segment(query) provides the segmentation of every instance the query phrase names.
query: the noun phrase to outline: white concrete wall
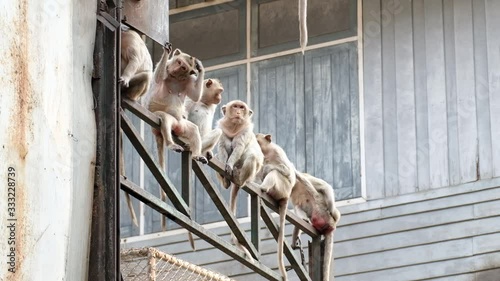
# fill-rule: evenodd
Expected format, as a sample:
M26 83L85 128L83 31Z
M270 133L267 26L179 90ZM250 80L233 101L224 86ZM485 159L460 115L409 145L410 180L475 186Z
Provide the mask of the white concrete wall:
M92 59L96 19L96 1L85 1L49 0L45 1L23 0L1 0L0 5L0 28L2 36L0 43L0 190L0 280L86 280L92 201L96 133L91 86ZM9 272L8 256L13 245L8 245L10 232L6 227L9 214L7 210L8 196L8 167L15 168L15 236L15 273Z

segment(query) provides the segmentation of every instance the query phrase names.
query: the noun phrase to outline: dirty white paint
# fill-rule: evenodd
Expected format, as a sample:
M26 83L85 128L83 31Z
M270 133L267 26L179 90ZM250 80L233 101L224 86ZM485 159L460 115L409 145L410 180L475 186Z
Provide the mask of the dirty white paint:
M0 102L0 251L0 280L87 280L87 274L94 168L96 130L91 87L92 57L94 45L96 17L96 1L30 0L1 0L0 5L0 28L2 36L0 43L0 83L1 87ZM15 181L15 210L13 216L17 221L9 221L8 203L13 203L13 199L8 199L8 167L15 168L15 175L10 175ZM15 267L11 268L9 255L14 245ZM15 223L15 232L7 228L8 223ZM10 236L15 237L15 244L8 245ZM9 268L14 269L15 273L9 272Z

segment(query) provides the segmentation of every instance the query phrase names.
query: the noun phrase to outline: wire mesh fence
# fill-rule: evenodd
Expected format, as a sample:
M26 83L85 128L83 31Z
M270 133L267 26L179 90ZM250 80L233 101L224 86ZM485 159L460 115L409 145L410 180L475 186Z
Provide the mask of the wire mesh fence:
M120 268L124 281L186 281L234 281L228 277L218 273L187 262L165 253L159 251L150 247L149 248L131 249L121 250L121 263Z

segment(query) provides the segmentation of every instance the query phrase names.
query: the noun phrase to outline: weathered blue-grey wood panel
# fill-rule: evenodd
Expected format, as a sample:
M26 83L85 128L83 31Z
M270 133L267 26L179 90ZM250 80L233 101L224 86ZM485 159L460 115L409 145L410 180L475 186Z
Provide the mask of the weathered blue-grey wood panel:
M291 160L299 170L308 172L329 182L335 190L337 200L360 197L359 146L359 109L357 70L357 50L355 44L345 44L343 45L307 52L304 58L300 54L259 62L252 65L252 104L256 113L256 131L273 135L275 142L282 146Z
M251 103L255 113L254 115L255 131L266 134L271 134L274 142L282 146L290 160L294 163L297 169L303 171L306 169L305 164L305 137L303 75L303 62L301 54L259 62L252 65L251 86Z
M369 199L398 195L426 189L458 184L497 176L500 165L500 144L497 139L499 123L493 121L499 119L500 73L499 61L500 33L495 27L500 14L500 6L497 1L447 0L442 1L424 0L409 0L393 1L363 0L364 54L364 84L366 171L367 194Z
M487 53L482 55L487 55L488 61L488 75L485 77L481 77L479 81L482 85L485 81L489 82L484 84L489 87L489 107L483 108L481 110L489 110L491 115L491 129L492 149L491 153L493 157L493 176L497 177L500 176L500 91L500 31L497 26L500 26L500 1L494 0L485 0L485 14L486 29ZM486 100L486 96L478 96L478 100ZM475 17L475 19L480 20L480 18ZM482 1L473 1L476 2L484 2ZM482 165L480 162L480 168Z
M306 53L304 70L305 74L305 112L306 146L306 167L308 172L329 182L335 190L337 200L359 197L360 193L359 112L359 107L357 69L357 50L355 42L317 50Z

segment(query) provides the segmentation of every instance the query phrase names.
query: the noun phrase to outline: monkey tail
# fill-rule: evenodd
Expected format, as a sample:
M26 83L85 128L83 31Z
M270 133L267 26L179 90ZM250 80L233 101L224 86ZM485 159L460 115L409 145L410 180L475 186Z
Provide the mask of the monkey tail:
M299 0L299 19L300 39L300 45L302 53L304 56L304 52L306 45L307 47L308 40L307 19L307 0Z
M287 280L287 275L283 258L284 241L285 221L288 200L285 199L280 201L279 210L279 214L280 222L278 238L278 263L281 274L282 274L283 280Z
M130 194L129 194L125 192L126 199L128 207L131 217L133 224L137 227L139 226L138 223L134 208L133 207L133 203L132 205Z
M193 251L196 251L196 246L195 248L194 240L193 236L191 232L188 232L188 239L191 247Z
M323 266L323 281L329 281L330 279L330 268L333 257L334 232L333 231L325 235L325 248Z

